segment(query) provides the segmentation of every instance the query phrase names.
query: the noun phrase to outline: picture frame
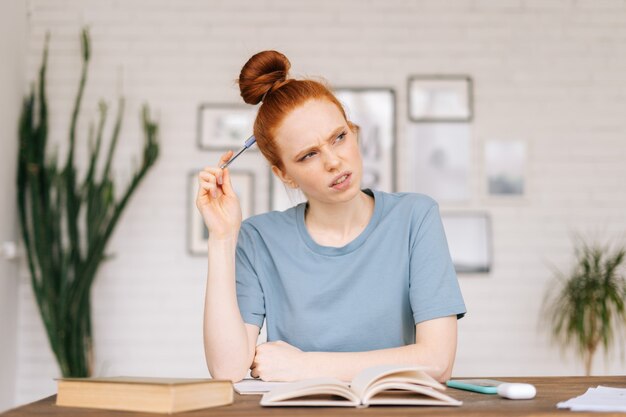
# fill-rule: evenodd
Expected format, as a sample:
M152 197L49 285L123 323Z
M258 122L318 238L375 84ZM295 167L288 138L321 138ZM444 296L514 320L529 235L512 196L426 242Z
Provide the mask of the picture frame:
M526 142L519 140L487 140L484 144L484 162L486 179L486 192L489 197L506 198L523 198L527 192L527 168L528 148Z
M448 203L452 202L457 203L471 201L472 146L471 133L471 125L466 123L444 123L426 124L410 123L407 127L407 155L410 155L411 160L406 162L409 167L410 183L411 191L428 195L438 201Z
M467 75L414 75L409 77L407 85L408 112L409 120L420 123L439 122L470 122L473 118L473 79Z
M343 105L348 119L359 126L359 145L363 161L363 171L362 188L367 188L390 192L395 192L397 188L397 156L396 93L393 88L383 87L349 87L337 86L334 90L335 95Z
M201 103L198 108L197 123L197 144L198 148L203 150L218 151L236 150L242 147L244 143L253 133L253 125L256 117L257 107L244 104L226 103ZM258 151L255 145L247 151Z
M198 256L207 256L209 232L199 211L196 206L196 201L198 189L198 174L199 170L189 173L188 178L188 232L187 234L188 250L191 255ZM255 200L256 184L255 172L246 170L229 170L233 187L240 201L242 213L242 219L244 220L254 214L256 209Z
M485 274L491 271L493 259L493 252L491 218L489 214L485 212L441 212L441 218L445 231L450 253L456 272L460 274Z

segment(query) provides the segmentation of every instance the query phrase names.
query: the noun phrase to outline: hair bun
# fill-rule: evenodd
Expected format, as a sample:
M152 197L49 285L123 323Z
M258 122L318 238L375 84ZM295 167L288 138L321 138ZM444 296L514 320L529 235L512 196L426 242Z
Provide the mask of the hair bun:
M267 92L273 89L274 85L280 86L287 78L288 72L290 68L290 63L286 56L279 52L271 50L260 52L252 56L243 67L240 74L238 82L240 89L240 93L244 101L249 104L255 105L259 103Z

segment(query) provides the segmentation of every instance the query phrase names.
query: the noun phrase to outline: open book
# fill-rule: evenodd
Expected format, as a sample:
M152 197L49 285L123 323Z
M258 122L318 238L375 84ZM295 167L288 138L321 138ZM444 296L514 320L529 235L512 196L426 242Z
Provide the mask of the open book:
M383 365L365 369L356 376L350 384L334 378L316 378L291 383L278 387L263 395L260 404L264 406L333 406L366 407L370 405L418 405L441 406L459 406L463 403L443 393L446 388L425 372L425 367L406 365Z

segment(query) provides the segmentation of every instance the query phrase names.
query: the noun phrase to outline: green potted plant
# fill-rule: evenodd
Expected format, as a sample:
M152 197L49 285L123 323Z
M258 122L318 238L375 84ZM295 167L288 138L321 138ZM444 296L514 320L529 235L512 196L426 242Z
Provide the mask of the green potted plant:
M601 345L607 356L612 348L615 334L620 334L626 325L626 280L623 267L625 259L626 251L623 247L612 249L609 245L589 244L580 241L575 248L576 259L572 270L567 274L556 271L555 285L546 292L543 304L543 318L549 322L553 339L560 344L562 348L574 348L584 363L586 376L590 376L594 356Z
M50 345L64 377L85 377L92 374L91 288L99 267L105 258L106 245L129 199L158 157L157 124L151 119L147 104L142 109L142 122L144 137L143 158L125 189L117 194L112 176L112 162L121 127L124 101L120 99L115 125L103 159L102 141L108 106L100 101L97 129L92 125L89 131L89 148L86 172L81 175L75 166L76 129L90 58L90 45L88 32L85 28L81 33L82 59L82 73L71 119L67 154L63 162L59 162L56 155L47 155L48 129L48 104L46 98L46 70L49 36L46 37L41 68L39 72L37 93L33 90L24 100L19 125L19 144L17 182L18 208L22 241L24 245L34 294Z

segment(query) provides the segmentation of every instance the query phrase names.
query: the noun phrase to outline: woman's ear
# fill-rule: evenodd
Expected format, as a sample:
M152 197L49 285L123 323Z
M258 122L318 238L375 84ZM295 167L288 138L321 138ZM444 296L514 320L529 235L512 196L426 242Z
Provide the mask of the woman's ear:
M274 164L271 168L271 169L275 176L276 176L285 184L291 188L295 189L299 188L296 182L287 174L283 172L280 168L275 165Z

